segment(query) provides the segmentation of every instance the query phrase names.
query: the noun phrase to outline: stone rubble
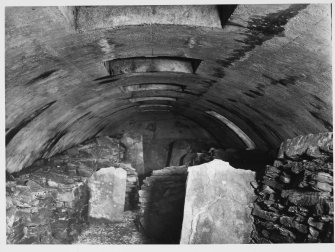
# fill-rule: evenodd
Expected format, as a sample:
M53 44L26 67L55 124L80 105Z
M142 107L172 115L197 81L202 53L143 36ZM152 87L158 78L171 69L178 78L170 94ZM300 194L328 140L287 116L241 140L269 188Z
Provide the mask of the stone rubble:
M333 180L332 134L333 133L319 133L321 134L302 136L287 140L282 144L277 159L272 166L270 165L266 167L265 173L262 181L256 190L258 196L252 213L255 219L252 239L252 243L297 243L334 242L334 236L333 231L334 225Z
M119 144L118 140L108 137L98 137L70 149L47 160L42 159L38 160L30 167L19 173L13 174L6 174L6 225L7 243L24 244L47 244L54 243L59 244L72 243L81 231L87 227L88 223L88 211L89 191L87 183L88 178L98 169L113 166L123 168L127 173L127 191L125 201L133 196L135 190L137 190L137 182L136 172L127 164L121 163L123 160L125 149Z
M7 243L29 244L64 243L71 243L76 236L80 233L83 227L87 224L88 198L89 197L87 187L84 181L79 177L73 177L74 182L71 184L66 183L67 181L60 179L50 172L34 173L32 177L27 176L21 177L15 181L8 181L6 184L6 201ZM44 179L45 183L41 183Z

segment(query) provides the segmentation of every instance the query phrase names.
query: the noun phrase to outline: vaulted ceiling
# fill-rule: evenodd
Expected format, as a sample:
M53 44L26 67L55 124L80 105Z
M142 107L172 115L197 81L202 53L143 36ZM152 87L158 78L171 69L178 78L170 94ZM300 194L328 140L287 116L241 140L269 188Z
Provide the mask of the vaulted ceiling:
M246 148L252 142L255 148L265 150L278 147L282 140L303 134L332 131L331 30L331 6L327 4L298 4L294 5L151 6L31 7L7 7L5 13L5 45L6 145L7 171L14 172L28 166L36 159L50 156L95 135L118 122L126 120L139 113L148 113L152 110L179 114L197 123L208 130L227 146ZM215 114L222 116L221 122Z

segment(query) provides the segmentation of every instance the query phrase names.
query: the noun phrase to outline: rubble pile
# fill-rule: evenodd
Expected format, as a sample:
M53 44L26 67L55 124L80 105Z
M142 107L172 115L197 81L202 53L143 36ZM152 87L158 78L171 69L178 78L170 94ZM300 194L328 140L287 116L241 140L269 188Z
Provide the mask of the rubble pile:
M315 135L300 136L296 138L287 140L281 145L277 159L272 166L267 166L265 172L263 179L259 186L254 185L258 196L252 213L254 218L254 231L252 237L252 243L301 243L334 242L333 226L334 218L333 183L332 133L322 133Z
M88 209L89 193L87 183L88 178L92 176L93 173L101 168L114 166L122 168L127 171L127 192L126 200L131 198L137 185L136 173L129 165L120 163L123 159L125 150L119 143L118 140L108 137L100 137L85 142L49 159L41 159L37 161L31 166L16 174L7 174L6 189L6 225L7 243L26 244L72 243L81 231L88 223Z
M6 205L7 243L29 244L34 243L58 243L71 243L80 232L87 222L88 200L88 192L85 180L77 176L67 177L66 175L57 173L57 171L49 171L45 170L32 173L29 175L21 176L15 181L8 181L6 184Z

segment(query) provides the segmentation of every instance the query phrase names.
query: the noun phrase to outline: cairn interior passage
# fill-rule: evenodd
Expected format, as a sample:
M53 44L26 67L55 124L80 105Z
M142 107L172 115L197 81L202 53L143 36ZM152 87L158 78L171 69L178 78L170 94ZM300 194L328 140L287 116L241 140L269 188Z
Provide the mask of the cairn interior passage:
M223 5L154 5L124 6L120 5L92 6L9 6L5 8L5 55L6 244L195 244L334 243L332 87L331 34L332 21L331 4L237 4Z

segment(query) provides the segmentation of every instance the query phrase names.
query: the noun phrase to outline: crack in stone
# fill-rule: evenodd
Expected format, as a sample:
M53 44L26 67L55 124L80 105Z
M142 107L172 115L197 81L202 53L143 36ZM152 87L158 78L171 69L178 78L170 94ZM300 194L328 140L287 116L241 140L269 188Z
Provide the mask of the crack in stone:
M189 243L192 243L193 240L197 230L197 225L196 225L198 222L201 214L205 212L206 211L219 200L224 198L224 196L220 195L220 196L213 200L208 203L207 205L200 209L200 210L195 216L192 220L191 225L191 233L189 237ZM195 224L195 228L194 226ZM192 211L193 213L193 210Z

